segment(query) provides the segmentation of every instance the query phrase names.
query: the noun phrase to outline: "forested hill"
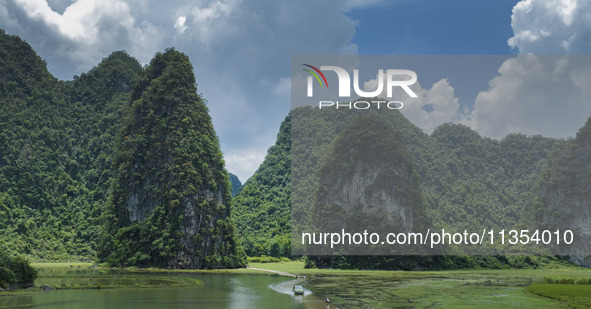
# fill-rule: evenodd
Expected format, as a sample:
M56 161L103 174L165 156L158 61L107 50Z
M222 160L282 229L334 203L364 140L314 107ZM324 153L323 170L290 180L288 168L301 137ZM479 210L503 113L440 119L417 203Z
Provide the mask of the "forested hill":
M0 243L3 249L13 253L24 254L38 260L91 259L94 255L99 233L98 217L107 198L111 177L112 151L116 135L120 128L122 115L129 109L128 98L131 87L143 71L138 61L123 52L115 52L90 71L70 81L59 81L47 71L45 62L37 56L28 44L19 38L0 31Z
M497 228L508 228L513 226L520 216L527 197L543 167L545 159L557 140L540 136L527 136L520 134L510 134L499 141L483 137L468 127L457 124L442 124L430 135L425 134L398 111L379 111L379 116L387 120L401 136L418 174L422 193L423 203L428 217L436 227L461 230L478 227ZM253 255L264 254L268 255L289 254L280 239L289 238L290 210L290 197L293 201L291 208L298 224L310 221L307 211L299 209L300 205L311 205L318 182L299 183L297 187L291 188L285 179L290 176L290 172L315 175L320 167L319 160L331 142L355 114L347 111L324 110L320 111L309 108L299 108L292 111L282 124L276 145L270 148L267 157L255 175L247 182L234 202L236 222L248 254ZM291 158L303 165L291 171ZM293 131L294 121L298 122L297 131ZM278 241L282 250L276 250ZM298 192L290 196L292 189ZM300 144L307 147L294 148Z
M243 186L239 194L233 201L233 210L232 214L242 241L246 253L251 256L269 255L277 257L291 255L290 221L291 163L290 151L291 147L290 124L290 116L287 116L281 125L275 145L269 148L264 161L253 176L249 178Z
M118 258L127 259L124 264L188 267L234 267L244 264L244 257L234 240L233 225L230 219L230 185L207 108L196 92L192 67L184 55L170 50L144 69L137 60L122 51L113 53L88 72L74 77L73 81L59 81L47 71L46 64L27 43L0 30L0 249L12 255L23 255L37 261L83 260L94 261L100 248L105 259L111 253L107 250L119 250L109 261L115 264ZM176 172L181 183L162 182L158 192L166 195L157 208L159 213L150 217L170 228L157 231L168 235L146 245L155 252L134 249L122 243L133 238L117 229L103 228L110 214L108 205L118 206L112 202L137 189L142 177L154 177L153 167L164 173ZM129 174L136 182L125 184L122 174L130 157L147 159L135 164L145 169ZM158 104L175 95L181 102L167 113L153 115ZM150 155L150 149L157 149L168 156L174 166L158 166L158 157ZM191 252L198 261L183 255L178 246L195 242ZM195 217L182 211L189 203L200 210L194 213L207 219L195 221ZM116 188L121 195L113 195L114 163L120 171ZM125 142L129 135L142 142L131 148ZM106 235L110 235L119 241L114 248ZM131 250L138 254L134 262L126 253ZM185 218L180 227L171 223L180 218ZM138 134L137 129L151 132L157 135ZM126 227L131 230L124 219L116 227ZM143 113L145 117L134 123L133 119ZM137 200L147 199L147 194L142 194ZM180 243L180 233L188 235ZM117 163L115 149L119 149ZM151 190L150 184L143 182Z
M578 132L575 138L558 143L550 154L542 172L537 181L524 210L523 223L532 230L536 229L561 230L572 230L575 236L573 244L565 245L562 241L562 247L553 243L553 250L562 255L569 254L571 262L589 267L591 263L591 258L588 254L591 250L591 116Z
M547 155L551 151L557 140L540 136L527 136L520 134L510 134L499 141L479 136L477 132L465 126L457 124L443 124L434 130L430 137L435 144L429 161L417 161L417 169L420 175L423 194L430 216L438 226L453 229L509 228L513 226L520 216L528 195L543 167Z
M229 173L230 180L232 191L232 196L235 197L238 193L241 188L242 188L242 184L238 177L235 175L231 173Z
M168 49L165 53L157 53L145 70L145 75L132 91L132 111L123 120L124 126L117 139L114 157L115 174L112 189L112 197L107 203L104 215L105 231L101 235L99 258L114 266L154 266L178 268L231 268L245 266L245 255L235 238L234 225L230 217L231 188L219 145L208 110L203 100L197 93L193 69L187 56L173 49Z

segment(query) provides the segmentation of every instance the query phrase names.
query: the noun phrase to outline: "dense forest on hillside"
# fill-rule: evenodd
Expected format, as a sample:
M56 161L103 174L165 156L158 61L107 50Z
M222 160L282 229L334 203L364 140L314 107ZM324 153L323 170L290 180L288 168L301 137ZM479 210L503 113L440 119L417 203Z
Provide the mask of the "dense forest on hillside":
M238 176L235 175L231 173L229 173L230 181L232 190L231 195L232 193L232 197L235 197L239 192L242 187L242 184L238 177Z
M99 234L99 224L98 220L109 192L114 141L121 126L121 118L128 109L128 97L135 80L141 75L142 69L138 61L123 52L116 52L106 58L95 68L71 81L58 81L47 71L44 61L39 58L27 43L15 36L6 35L2 30L0 34L0 224L0 243L9 253L24 254L38 260L90 259L94 257Z
M345 125L319 161L318 172L318 186L315 190L311 206L304 211L310 215L308 221L310 225L300 231L294 230L292 236L297 244L301 242L298 233L316 230L322 232L340 233L343 228L353 231L361 231L371 228L372 233L396 233L422 230L429 228L431 224L424 207L418 176L415 170L414 162L408 153L400 133L383 117L371 114L359 116ZM352 252L359 255L384 254L392 254L387 246L358 245ZM314 248L308 248L309 254L333 254L345 249L339 246L332 248L321 247L320 253ZM302 163L294 161L293 165L294 171ZM406 250L412 250L413 246L408 246ZM294 143L294 148L301 145ZM413 254L421 253L413 250Z
M204 245L203 255L192 253L202 261L185 267L231 267L243 265L244 261L233 235L233 225L229 218L230 207L230 185L206 106L198 96L192 68L187 58L177 62L173 69L166 70L166 61L156 61L145 69L133 58L124 52L115 52L87 73L77 76L71 81L59 81L47 71L46 64L27 43L0 30L0 249L11 255L26 256L37 261L96 260L97 252L122 247L119 243L112 244L107 236L117 231L108 228L101 234L103 223L108 222L112 201L115 157L121 169L135 150L121 146L121 140L127 139L135 114L144 113L153 118L145 127L159 134L153 142L157 144L163 135L186 134L185 138L171 138L161 142L174 142L170 147L161 146L161 152L170 152L170 158L177 159L174 172L189 185L193 181L189 188L163 186L170 207L185 203L184 195L194 189L207 197L200 205L206 212L196 214L207 215L210 230L197 229L187 235L197 242L202 234L220 236ZM165 121L165 115L153 115L154 102L185 92L184 107L176 107L179 112L171 113L168 122L179 122L177 127ZM172 247L179 245L163 242L157 237L142 245L156 248L159 240L161 245L144 264L164 266L163 259L157 259L161 254L176 255ZM123 264L139 264L145 256L146 250L137 250L140 257ZM179 230L161 229L159 233L175 233L168 239L178 239ZM150 140L150 135L133 134L135 141ZM161 78L159 70L167 71L171 79ZM198 157L192 161L184 158L192 154ZM185 214L186 221L193 218ZM122 189L116 186L115 194ZM111 261L116 265L116 255ZM128 126L127 133L121 131ZM149 171L138 171L147 175Z
M500 140L481 137L478 133L463 125L450 123L441 125L430 135L424 133L397 111L380 111L377 116L382 117L399 133L414 164L419 179L423 202L427 215L435 227L460 230L484 226L488 228L505 228L514 226L519 219L529 194L545 163L546 158L558 141L556 139L518 134L511 134ZM316 189L319 185L317 177L306 177L306 175L315 175L320 166L320 159L345 125L358 115L347 111L325 110L320 111L306 107L293 110L285 119L276 145L271 148L267 158L252 178L255 182L247 182L233 204L236 209L250 209L249 213L241 210L235 213L238 230L244 239L258 233L263 234L265 230L256 228L273 224L276 220L263 221L272 209L272 213L283 212L287 221L290 209L293 213L292 229L301 230L297 225L311 221L308 208L301 205L313 205ZM257 251L247 246L246 250L249 255L267 254L277 256L278 251L269 251L272 243L260 244ZM291 183L271 182L290 169L293 178ZM250 220L240 216L245 213L250 214L256 213L259 222L255 225L247 225ZM277 199L278 194L270 195L262 192L276 192L292 199L292 204ZM297 166L276 164L278 158ZM502 257L491 263L506 263ZM289 237L289 229L285 229L284 237ZM274 239L280 239L281 235L273 234ZM288 136L289 141L285 141L281 136ZM478 262L468 261L467 266ZM262 241L271 239L261 236ZM290 144L292 149L283 146Z
M131 97L133 109L124 120L124 126L117 139L114 156L115 177L113 183L112 196L107 203L102 217L106 225L99 248L99 258L114 266L153 266L183 268L231 268L244 266L245 257L235 238L233 222L230 217L231 188L219 145L206 105L197 93L193 69L187 56L170 48L164 53L158 53L144 71L146 76L134 87Z
M523 210L522 223L527 229L542 228L552 230L571 230L576 235L572 244L567 245L563 242L559 244L553 244L552 249L562 255L568 255L570 261L578 265L591 266L591 257L587 254L591 249L591 116L578 132L575 138L557 143L553 150L548 156L542 172L538 178Z
M253 176L249 178L243 186L240 193L233 201L233 210L232 214L239 232L245 252L250 256L267 255L277 257L291 255L290 214L291 176L291 160L290 155L291 141L289 115L282 124L278 134L276 144L269 149L264 161Z

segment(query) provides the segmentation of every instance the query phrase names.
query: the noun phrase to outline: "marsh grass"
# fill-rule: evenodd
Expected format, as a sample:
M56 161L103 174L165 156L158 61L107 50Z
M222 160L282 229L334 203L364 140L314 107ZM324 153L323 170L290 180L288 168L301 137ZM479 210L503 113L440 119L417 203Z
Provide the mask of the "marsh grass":
M347 304L347 308L427 308L431 307L456 308L567 308L572 304L561 298L546 298L542 295L528 292L527 286L543 282L547 278L582 278L591 277L591 270L578 267L554 267L550 269L471 270L417 272L397 271L377 271L322 269L303 269L303 262L292 262L288 263L249 263L251 267L290 272L308 276L303 286L322 298L328 297L336 304Z
M104 275L100 276L82 275L81 277L65 276L52 276L39 278L36 286L47 286L53 289L97 289L120 288L143 288L166 287L179 287L194 286L204 284L199 280L191 278L171 276L172 277L161 277L138 275L135 276L131 275L120 276L114 275Z
M534 294L553 299L559 300L567 303L572 308L591 308L591 285L585 284L581 285L567 284L549 284L545 283L543 284L533 284L527 287L528 291Z
M543 279L543 283L552 284L556 284L587 285L591 285L591 278L579 277L544 277Z
M139 270L121 269L110 269L94 267L84 264L75 266L67 263L64 266L57 263L34 264L38 271L38 278L35 282L36 287L41 287L46 286L52 289L97 289L120 288L144 288L167 287L181 287L201 285L203 282L194 278L179 276L170 276L163 273L144 273Z

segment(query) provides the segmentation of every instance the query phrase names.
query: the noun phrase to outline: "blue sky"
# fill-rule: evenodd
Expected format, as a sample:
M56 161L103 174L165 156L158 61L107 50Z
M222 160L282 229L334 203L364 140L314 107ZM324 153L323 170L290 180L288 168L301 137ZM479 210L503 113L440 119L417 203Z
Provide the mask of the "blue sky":
M290 56L296 54L467 54L588 54L591 49L591 2L582 0L492 0L488 1L460 0L437 1L418 0L370 1L352 0L337 1L215 0L180 0L168 2L135 0L0 0L0 28L25 39L47 61L49 70L60 79L68 79L90 69L113 51L125 50L145 65L158 52L172 46L188 55L195 69L199 90L207 100L229 171L235 173L243 182L252 175L264 158L266 151L274 142L280 124L290 109ZM481 75L467 78L474 84L468 91L454 86L462 81L456 78L424 81L424 104L442 101L431 114L422 112L420 107L402 112L429 133L434 126L447 121L462 122L474 128L484 135L499 138L506 132L543 133L533 124L556 118L581 126L580 119L571 120L572 114L589 115L591 111L569 107L570 114L552 114L548 108L538 108L548 112L532 115L529 111L537 105L522 104L523 109L514 110L515 102L499 102L495 96L499 91L496 87L519 74L515 64L496 64L483 67ZM554 136L573 136L576 130L572 128L552 131Z
M517 0L476 1L472 0L438 1L423 0L414 1L396 1L353 10L346 15L359 22L352 40L357 45L359 54L507 54L513 52L506 42L512 36L511 19L511 11Z

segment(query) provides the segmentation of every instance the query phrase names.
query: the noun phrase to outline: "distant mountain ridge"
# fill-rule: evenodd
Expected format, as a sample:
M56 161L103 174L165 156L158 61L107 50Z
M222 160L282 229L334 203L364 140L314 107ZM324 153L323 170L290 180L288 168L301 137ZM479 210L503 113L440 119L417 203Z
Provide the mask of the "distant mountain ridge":
M520 134L510 134L500 140L486 138L464 125L447 123L440 126L430 135L424 133L397 111L381 111L376 115L388 121L401 135L407 151L414 162L420 183L425 210L434 227L456 230L490 228L512 228L519 219L528 196L545 163L546 158L558 140L539 136L527 136ZM308 208L299 209L300 205L311 205L319 184L313 180L309 183L277 182L272 179L289 176L288 171L294 173L315 174L319 169L319 160L331 140L342 130L338 123L347 124L355 115L346 111L325 110L321 111L304 106L293 110L282 124L276 145L270 149L266 159L253 177L253 181L245 183L242 191L234 201L235 217L239 233L246 244L266 244L245 247L249 255L272 255L278 252L269 250L278 239L290 237L289 227L284 229L283 235L277 233L265 235L264 226L275 224L276 219L264 219L271 214L284 213L283 222L302 224L310 221ZM295 138L303 139L297 143L307 146L300 149L293 148ZM290 165L294 162L306 164L295 169ZM297 131L293 131L294 121L298 121ZM286 165L274 164L280 158ZM258 222L254 226L246 224L253 221ZM289 221L290 211L295 221ZM299 175L297 179L307 179ZM258 219L253 220L254 213ZM264 192L275 192L273 195Z
M229 173L230 181L232 190L231 195L232 193L232 197L235 197L238 193L241 188L242 188L242 184L238 177L235 175L231 173Z

